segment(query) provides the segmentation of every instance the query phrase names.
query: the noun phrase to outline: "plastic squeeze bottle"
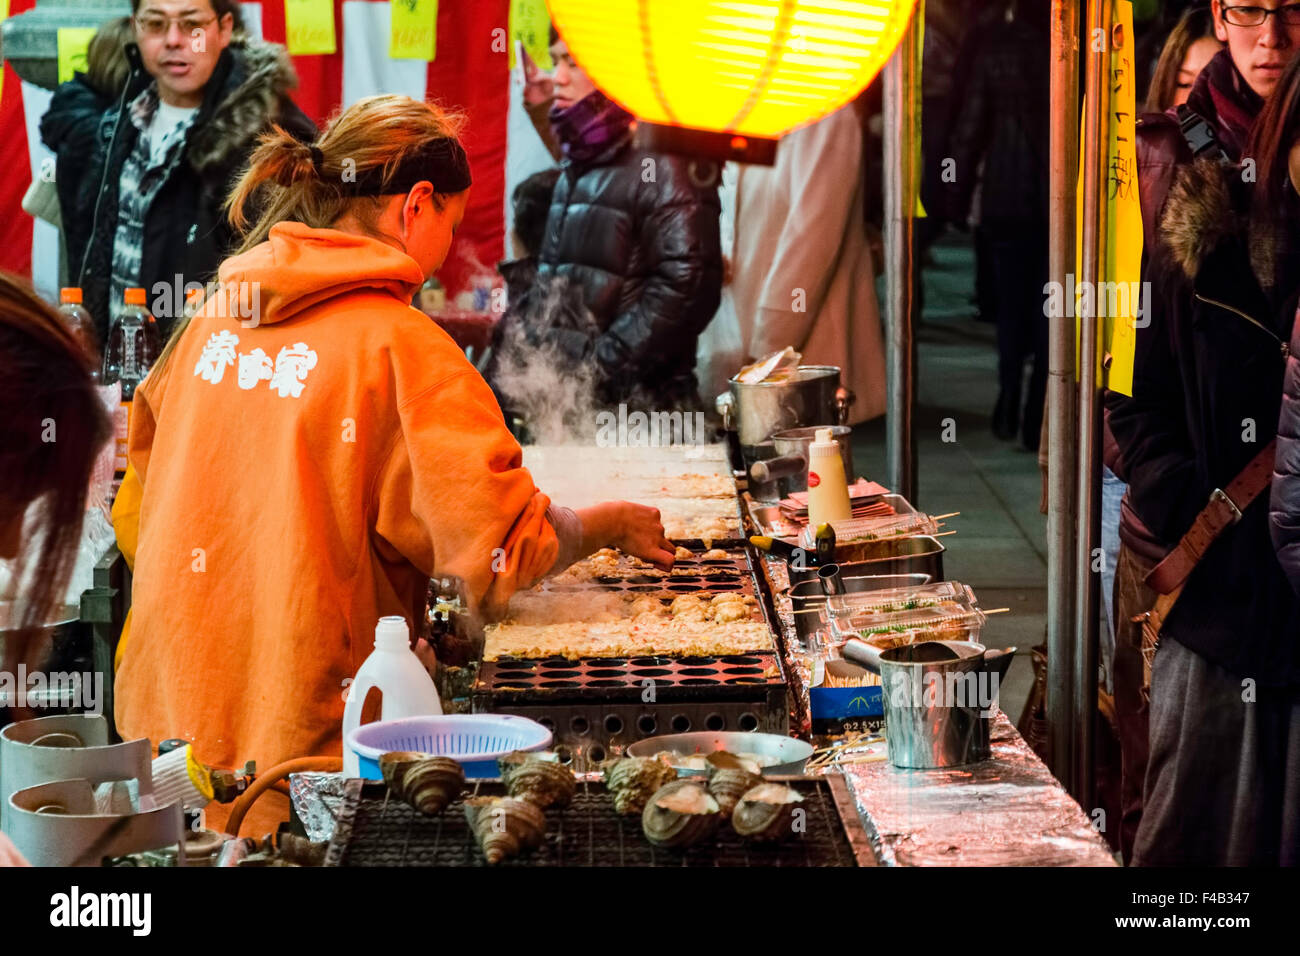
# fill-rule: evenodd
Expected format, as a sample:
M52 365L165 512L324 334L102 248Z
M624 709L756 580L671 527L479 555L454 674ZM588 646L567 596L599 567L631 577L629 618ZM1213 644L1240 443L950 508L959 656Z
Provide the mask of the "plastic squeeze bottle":
M433 681L424 665L411 649L407 622L402 616L386 616L379 619L375 633L375 649L363 663L348 691L343 718L343 769L346 777L353 778L360 776L359 759L347 744L347 735L360 725L363 706L371 689L376 687L382 694L380 719L389 720L422 715L440 715L442 711L439 695Z
M852 517L851 503L840 449L831 428L818 428L815 434L815 440L809 447L808 502L809 527L814 527L827 522L847 520Z

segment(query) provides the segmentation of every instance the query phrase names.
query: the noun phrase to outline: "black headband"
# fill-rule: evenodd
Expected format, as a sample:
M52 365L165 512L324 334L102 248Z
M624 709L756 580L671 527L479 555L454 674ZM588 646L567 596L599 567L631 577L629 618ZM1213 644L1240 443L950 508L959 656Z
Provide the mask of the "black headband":
M429 181L435 193L453 194L465 191L472 182L467 156L461 144L454 138L444 137L429 141L419 150L406 157L385 183L382 164L357 173L355 182L343 182L344 190L348 195L365 196L398 195L408 193L418 182Z

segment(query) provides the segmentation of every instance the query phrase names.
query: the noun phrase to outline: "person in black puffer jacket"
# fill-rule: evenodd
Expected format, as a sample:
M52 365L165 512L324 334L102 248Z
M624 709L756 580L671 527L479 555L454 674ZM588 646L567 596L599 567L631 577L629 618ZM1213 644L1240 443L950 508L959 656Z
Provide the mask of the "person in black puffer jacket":
M1216 488L1225 488L1273 437L1281 398L1286 337L1291 333L1300 274L1296 256L1300 201L1286 180L1287 154L1300 132L1300 111L1293 91L1283 118L1272 102L1258 120L1255 140L1244 153L1257 159L1260 182L1243 182L1242 168L1203 157L1179 170L1165 202L1160 241L1148 266L1154 302L1131 398L1111 394L1110 425L1123 457L1134 505L1153 535L1170 547L1187 531ZM1262 495L1213 543L1191 573L1164 627L1152 671L1148 771L1133 860L1137 865L1300 865L1300 623L1300 606L1269 541L1268 509ZM1300 79L1300 63L1291 63L1283 85Z
M88 188L75 191L74 208L61 210L68 236L69 276L81 288L101 342L105 341L110 319L119 313L122 281L146 288L164 336L169 332L184 300L174 293L160 306L155 286L164 282L170 291L179 274L182 284L208 282L234 242L222 208L232 182L240 174L260 135L277 123L303 142L315 139L316 127L288 97L297 80L285 50L279 46L234 38L236 5L230 0L210 0L194 4L209 15L203 19L208 47L195 53L187 37L169 25L163 38L139 35L139 42L125 46L131 74L118 100L102 114L84 176ZM204 85L189 92L197 106L179 144L167 147L166 158L153 174L162 178L143 218L134 275L122 276L119 215L129 199L120 188L127 165L140 161L153 116L161 117L159 82L171 88L182 82L154 63L158 78L149 71L142 44L155 59L187 60L190 77L211 69ZM42 120L42 140L56 151L61 140L57 115Z
M559 277L580 291L582 303L595 319L598 334L591 337L574 328L555 328L547 337L573 363L594 368L599 401L630 403L661 410L701 408L694 371L697 338L713 316L721 298L720 202L716 185L699 185L697 165L684 157L635 149L631 141L632 116L603 95L572 60L562 39L554 38L555 96L549 120L562 145L564 160L555 186L538 263L537 283L547 288Z

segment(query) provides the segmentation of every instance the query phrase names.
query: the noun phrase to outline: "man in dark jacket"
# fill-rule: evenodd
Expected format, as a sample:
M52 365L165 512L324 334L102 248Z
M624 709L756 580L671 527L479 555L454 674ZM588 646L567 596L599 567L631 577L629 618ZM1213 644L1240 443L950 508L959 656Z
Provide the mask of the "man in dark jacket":
M628 401L663 410L700 407L694 369L697 338L717 309L721 294L720 204L716 182L705 182L699 165L683 157L639 150L632 146L632 116L601 93L571 57L563 40L556 37L551 49L556 65L550 123L562 147L561 174L555 186L538 263L537 291L544 300L546 287L559 277L577 289L600 332L591 338L574 329L554 329L552 340L573 362L594 367L600 398L610 402Z
M92 189L77 191L78 208L62 210L65 224L77 220L68 233L69 274L81 288L102 343L112 320L121 313L125 287L145 287L164 336L184 307L184 285L210 280L233 240L221 205L261 133L276 122L301 140L315 139L315 127L287 96L297 80L282 48L266 44L233 44L234 0L134 0L136 42L126 47L131 74L116 104L103 113L85 176ZM42 138L55 149L60 130L42 121Z
M1150 720L1150 760L1133 860L1140 865L1300 865L1300 792L1295 785L1295 746L1300 733L1300 707L1294 703L1300 682L1300 608L1269 542L1266 504L1261 495L1215 541L1194 568L1164 626L1153 669ZM1110 425L1122 449L1134 505L1155 536L1173 544L1189 528L1216 488L1226 488L1273 436L1281 398L1285 338L1294 315L1295 293L1275 286L1270 265L1283 251L1252 224L1243 226L1253 184L1242 183L1239 169L1204 158L1178 172L1162 218L1162 241L1153 254L1150 270L1154 304L1145 350L1134 377L1134 397L1116 404Z
M1238 162L1252 126L1281 71L1276 66L1291 61L1300 50L1300 30L1273 15L1254 28L1226 21L1222 4L1215 0L1212 9L1217 37L1227 45L1202 70L1181 113L1187 132L1174 112L1144 115L1138 122L1136 143L1144 234L1144 260L1149 261L1163 240L1160 222L1174 176L1194 159L1193 146L1207 156ZM1144 578L1176 542L1181 530L1170 539L1159 531L1159 516L1148 517L1132 492L1123 498L1119 534L1122 544L1116 569L1115 597L1116 641L1114 664L1115 709L1122 745L1122 813L1120 843L1126 858L1131 854L1141 818L1148 749L1148 704L1143 694L1144 664L1129 619L1154 605L1156 593L1144 584ZM1147 329L1138 330L1135 363L1139 374L1150 361L1148 353L1162 338ZM1133 400L1113 393L1107 397L1108 421L1131 412ZM1128 480L1125 443L1121 440L1106 462L1121 479ZM1261 6L1277 8L1282 0L1261 0Z

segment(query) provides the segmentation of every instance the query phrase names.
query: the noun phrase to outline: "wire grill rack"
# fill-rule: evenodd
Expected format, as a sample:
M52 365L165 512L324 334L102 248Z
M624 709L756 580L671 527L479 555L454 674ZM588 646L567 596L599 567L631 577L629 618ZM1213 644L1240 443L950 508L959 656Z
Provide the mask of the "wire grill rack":
M547 832L541 847L499 865L555 867L568 866L606 867L755 866L842 867L876 865L876 860L842 776L831 775L815 778L781 778L805 795L807 829L777 844L746 843L724 822L710 839L685 850L656 849L643 836L639 816L618 816L602 782L580 781L573 803L563 811L547 810ZM470 867L487 865L465 819L462 800L457 800L438 816L424 816L389 794L385 784L356 779L347 781L343 807L326 857L326 866L409 866ZM499 795L505 792L499 781L481 781L471 795Z

